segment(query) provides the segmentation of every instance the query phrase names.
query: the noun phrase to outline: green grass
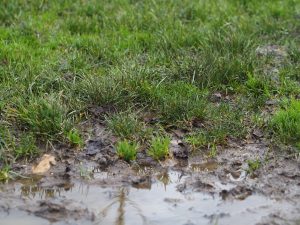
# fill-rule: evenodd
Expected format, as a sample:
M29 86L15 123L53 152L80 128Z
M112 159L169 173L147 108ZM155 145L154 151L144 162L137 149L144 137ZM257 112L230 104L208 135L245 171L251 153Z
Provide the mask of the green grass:
M106 122L108 127L114 134L122 139L136 140L140 140L142 141L148 138L152 135L152 129L147 127L145 123L141 121L135 113L127 112L121 112L123 113L118 113L110 116L106 118Z
M216 145L215 144L211 144L213 145L209 146L209 150L208 157L213 158L215 158L217 155L217 150L218 150Z
M66 135L69 143L70 143L71 146L77 147L81 148L84 144L83 138L82 137L77 129L71 129L73 130L69 130Z
M7 167L5 167L1 169L0 172L0 182L4 182L8 180L10 177L9 172L9 168Z
M34 136L30 132L29 134L25 133L27 134L22 134L22 136L21 136L18 144L15 148L14 151L14 155L15 155L17 159L22 158L31 158L38 155L39 153L39 151L37 147L36 146L36 141Z
M130 142L126 140L122 140L124 141L119 141L116 146L116 149L118 156L128 162L129 162L136 159L136 156L138 148L138 144L134 142Z
M299 149L300 143L300 101L298 100L292 99L289 103L285 103L284 107L281 109L279 109L271 119L270 123L270 127L271 127L274 133L274 136L279 138L283 143L295 145L298 149L300 152L300 147Z
M255 108L260 106L264 106L265 103L271 95L270 93L271 89L270 86L271 86L269 81L261 77L256 76L249 74L248 77L247 81L245 83L247 89L246 89L248 94L252 99L251 98L252 106Z
M185 120L190 120L194 118L203 119L205 116L205 104L206 106L205 96L196 86L189 84L181 82L176 82L167 85L163 84L156 87L152 87L149 85L144 87L143 94L146 94L144 101L148 101L150 106L152 110L156 111L160 118L162 122L173 122Z
M244 119L245 119L245 115L243 111L238 105L234 106L227 104L222 103L217 106L215 105L210 105L207 107L213 109L208 112L206 116L207 120L203 122L203 128L194 129L194 131L185 136L185 141L190 144L193 150L204 148L209 148L210 146L221 145L225 146L228 138L240 138L244 137L246 133Z
M164 159L169 155L169 151L170 139L169 137L155 137L151 140L150 145L150 147L148 151L147 150L147 154L156 160L160 160Z
M3 124L0 124L0 161L4 163L5 164L9 164L9 163L14 161L14 156L12 152L13 149L15 149L15 138L8 127Z
M16 121L19 125L21 129L27 130L33 132L38 136L45 139L59 139L62 135L64 130L68 129L69 125L69 122L67 118L67 111L63 104L60 103L60 99L56 96L45 96L41 97L33 97L28 101L19 101L14 105L7 109L7 115Z
M258 159L254 160L247 160L248 166L247 172L251 174L252 174L262 166L262 162Z
M224 0L209 1L205 0L143 1L123 0L109 1L85 0L43 1L3 0L0 5L0 123L4 125L11 137L1 136L0 140L1 152L0 160L10 165L16 157L15 149L22 133L27 133L40 142L66 142L70 144L80 145L79 132L73 132L81 118L80 113L88 114L90 106L113 106L118 113L114 115L108 115L106 124L117 137L147 143L156 134L157 126L167 130L171 127L188 127L187 141L196 148L221 144L225 145L228 137L242 138L246 134L241 127L254 125L245 122L255 114L260 116L268 99L294 98L300 94L299 80L300 50L299 34L300 28L298 20L300 5L299 1L291 0L268 0L264 1ZM258 57L256 53L257 47L277 45L286 50L286 57L279 60L275 57L264 56ZM230 96L230 101L210 102L210 96L215 93L221 93L223 97ZM144 122L143 117L147 113L151 114L155 122L149 124ZM265 70L270 67L277 70L278 75L266 75ZM288 144L287 140L295 136L295 130L291 130L282 141ZM192 127L193 121L202 121L204 128ZM31 157L31 153L25 153L26 157ZM219 109L221 104L227 110Z

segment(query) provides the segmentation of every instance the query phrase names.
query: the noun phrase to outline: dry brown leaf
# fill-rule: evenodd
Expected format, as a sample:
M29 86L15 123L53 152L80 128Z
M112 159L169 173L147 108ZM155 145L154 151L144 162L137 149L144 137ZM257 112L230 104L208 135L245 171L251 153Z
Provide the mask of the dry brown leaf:
M56 164L55 157L51 155L47 154L44 154L42 157L40 162L36 165L32 167L32 171L34 174L38 174L47 172L51 167L51 165L55 165Z

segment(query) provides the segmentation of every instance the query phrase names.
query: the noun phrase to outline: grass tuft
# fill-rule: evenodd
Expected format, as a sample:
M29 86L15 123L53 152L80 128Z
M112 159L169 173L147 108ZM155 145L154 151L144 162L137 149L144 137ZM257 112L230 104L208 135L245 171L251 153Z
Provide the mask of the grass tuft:
M204 125L204 127L200 129L196 129L192 132L185 136L185 141L191 145L192 149L196 150L201 148L205 148L210 146L221 145L227 145L227 139L231 137L243 137L245 134L245 128L243 122L243 112L237 107L234 109L233 107L223 103L217 106L209 106L215 109L208 112L207 119L208 119Z
M7 167L8 168L4 168L0 169L0 182L4 182L8 180L10 178L9 173L9 168Z
M151 135L152 131L150 128L147 128L144 122L140 121L136 114L128 112L120 112L122 113L118 113L106 118L107 125L110 130L117 136L123 139L136 140L143 140L147 138L147 137Z
M118 156L128 162L129 162L136 159L137 150L138 148L138 144L134 142L130 142L126 140L123 140L118 142L116 147Z
M285 105L283 109L278 110L275 114L271 119L270 124L271 129L272 129L275 136L279 138L282 142L286 144L290 144L298 146L299 151L300 149L299 147L300 143L300 101L298 100L292 99L289 103Z
M14 154L17 159L24 158L31 158L38 155L39 153L39 151L37 147L36 146L36 141L35 136L31 133L24 133L20 138L18 145L16 146L14 150Z
M258 159L254 160L247 160L248 166L247 172L251 174L252 174L262 166L262 162Z
M65 106L61 103L59 99L55 98L55 96L46 96L44 97L34 97L27 101L20 101L14 110L13 108L8 112L9 116L13 117L21 124L21 128L27 131L33 132L35 135L40 137L46 140L55 140L60 139L61 135L65 129L69 128L69 122L67 118L67 112Z
M148 151L148 155L152 157L156 160L160 160L164 159L169 155L169 151L170 139L169 137L156 137L151 140L150 147Z
M66 135L67 139L71 146L77 147L81 148L84 144L84 142L78 130L74 128L70 130L69 130Z

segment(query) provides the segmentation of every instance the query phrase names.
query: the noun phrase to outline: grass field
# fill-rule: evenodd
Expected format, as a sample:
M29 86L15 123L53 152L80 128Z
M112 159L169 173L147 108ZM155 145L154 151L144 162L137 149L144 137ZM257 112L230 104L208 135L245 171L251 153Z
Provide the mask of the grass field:
M117 112L103 116L108 128L119 138L137 142L141 145L150 143L154 136L166 136L171 127L179 127L188 130L185 139L195 150L217 145L226 145L228 138L244 139L254 128L261 129L267 138L300 148L299 138L300 112L299 102L300 86L300 2L296 0L267 0L263 1L249 0L175 0L171 1L157 0L52 0L35 1L25 0L2 0L0 6L0 163L2 168L13 163L17 159L31 159L40 154L40 146L50 143L64 143L75 145L83 143L78 123L91 117L90 109L94 107L114 108ZM267 102L277 102L270 106Z

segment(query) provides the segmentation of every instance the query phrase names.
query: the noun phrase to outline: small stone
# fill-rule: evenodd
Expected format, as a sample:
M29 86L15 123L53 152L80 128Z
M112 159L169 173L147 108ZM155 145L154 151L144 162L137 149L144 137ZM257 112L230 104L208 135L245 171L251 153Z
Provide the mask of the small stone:
M278 104L278 100L277 100L273 99L275 100L270 100L266 101L266 105L274 105Z
M188 158L189 153L188 148L188 146L180 140L172 140L171 143L171 150L173 154L174 157L179 158L186 158L184 159Z
M97 161L100 165L101 166L107 166L108 163L106 158L104 157L102 157L97 160Z
M264 136L262 132L258 129L254 129L253 134L254 136L258 138L262 138Z
M222 97L222 94L220 93L215 93L211 95L210 100L213 102L217 102L221 101Z

